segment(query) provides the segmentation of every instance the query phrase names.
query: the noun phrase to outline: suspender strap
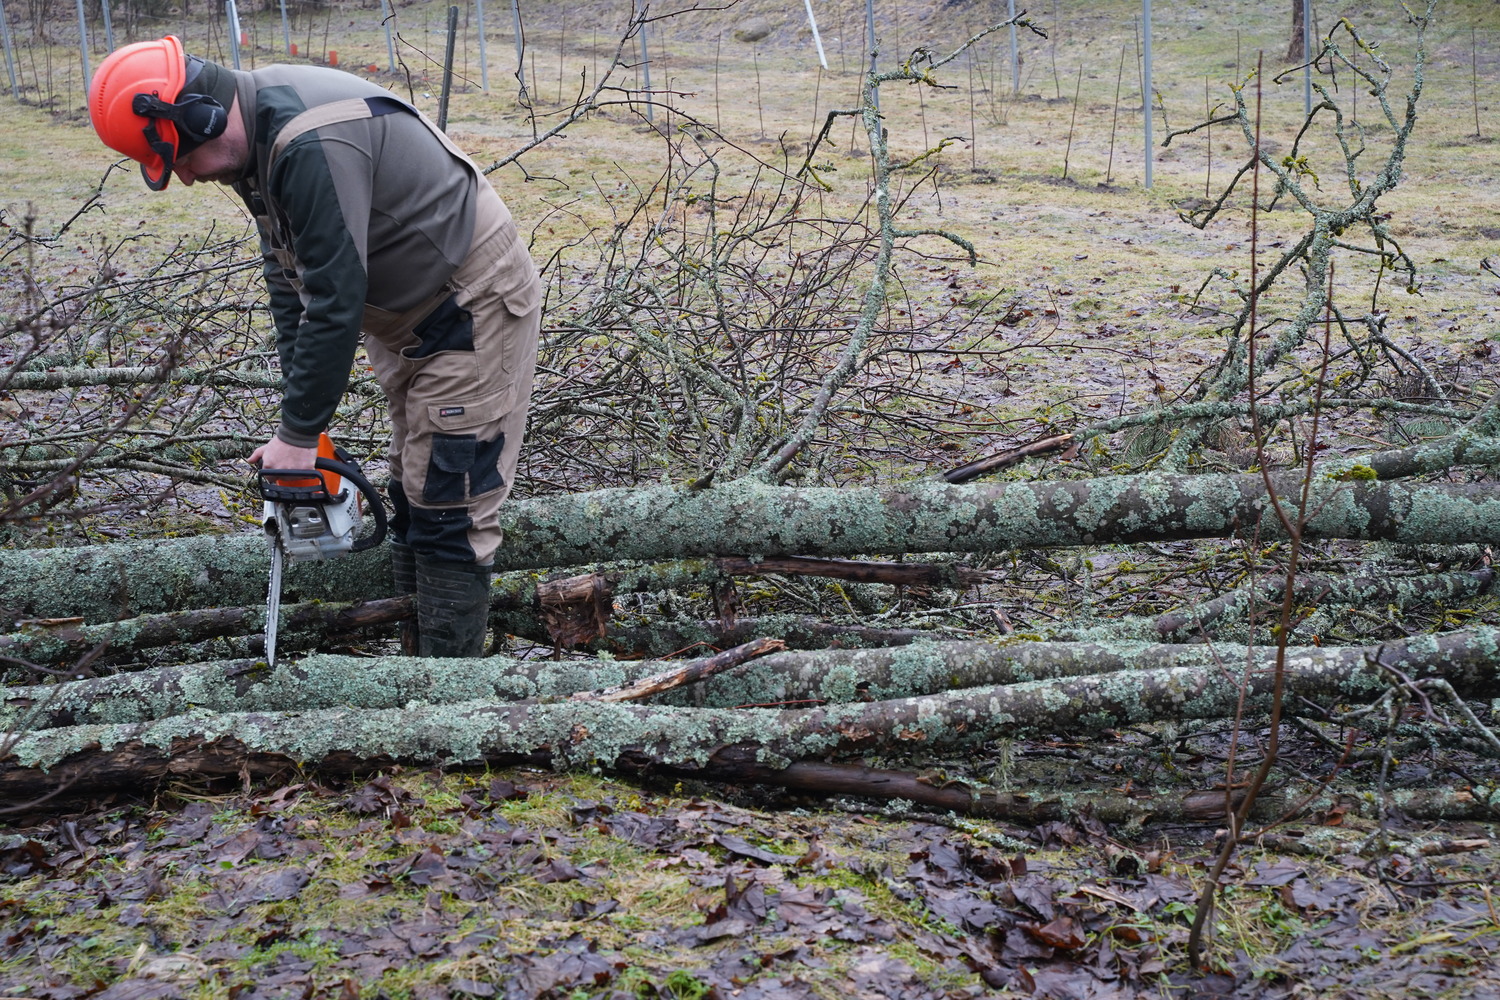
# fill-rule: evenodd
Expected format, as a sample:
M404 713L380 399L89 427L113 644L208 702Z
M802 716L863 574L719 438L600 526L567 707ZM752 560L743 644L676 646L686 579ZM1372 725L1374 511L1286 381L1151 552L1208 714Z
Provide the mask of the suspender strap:
M369 98L352 98L315 106L297 115L282 128L272 146L269 161L274 162L291 142L307 132L329 125L375 117L400 111L410 113L417 117L450 153L462 162L467 163L481 181L485 180L467 155L439 129L417 110L393 97L374 96Z
M368 98L351 98L313 107L295 116L282 128L272 146L268 163L274 163L290 142L307 132L325 126L398 112L404 112L414 115L454 158L467 166L481 186L488 186L488 179L471 158L431 121L416 109L396 98L376 95ZM495 230L511 221L510 213L502 204L500 213L493 221ZM476 232L476 241L489 234Z
M405 108L393 99L376 98L352 98L315 106L297 115L280 130L270 152L270 161L274 162L292 141L309 131L333 124L365 119Z

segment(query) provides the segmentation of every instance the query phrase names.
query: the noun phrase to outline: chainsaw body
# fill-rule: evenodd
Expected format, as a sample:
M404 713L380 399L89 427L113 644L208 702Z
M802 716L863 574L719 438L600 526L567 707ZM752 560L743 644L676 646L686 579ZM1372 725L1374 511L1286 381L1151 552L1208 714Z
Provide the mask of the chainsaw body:
M279 546L285 559L292 562L325 561L344 555L354 550L360 518L359 504L360 494L352 487L341 484L342 477L319 469L318 479L299 478L299 482L309 482L315 485L287 485L262 472L261 492L264 499L263 526L272 543Z
M266 616L265 649L268 663L275 665L283 562L325 561L374 547L384 539L388 522L380 496L347 454L335 447L326 433L321 435L314 469L258 469L259 490L264 502L262 524L271 548L270 571ZM372 534L357 535L361 521L361 497L367 501L375 523Z

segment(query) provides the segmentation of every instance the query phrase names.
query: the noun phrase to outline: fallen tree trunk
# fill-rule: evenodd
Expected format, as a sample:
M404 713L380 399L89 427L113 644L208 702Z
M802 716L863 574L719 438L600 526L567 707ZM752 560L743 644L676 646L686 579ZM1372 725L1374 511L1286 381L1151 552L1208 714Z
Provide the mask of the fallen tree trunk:
M283 380L280 374L267 371L241 371L230 368L192 369L177 368L164 373L158 366L103 368L63 368L45 371L29 371L9 372L6 377L5 392L134 385L162 386L164 382L177 386L206 386L236 390L253 389L281 390ZM372 398L383 398L380 389L373 379L355 379L345 389L348 394Z
M165 380L181 385L201 385L239 389L278 389L281 384L281 375L265 371L251 372L237 372L231 369L196 370L178 369L165 372L157 365L113 368L64 368L46 371L22 371L9 373L6 380L6 392L94 387L137 385L161 386Z
M567 698L578 693L617 687L683 666L680 661L544 660L488 657L469 660L384 657L377 659L316 655L271 669L263 661L243 660L166 667L52 685L0 689L0 732L87 724L147 722L197 709L228 713L270 712L339 707L387 709L415 702L450 704L471 701L514 701ZM939 692L947 688L1010 683L1038 678L1122 670L1144 661L1085 644L930 642L910 647L774 654L698 683L672 697L675 702L714 708L896 697ZM1212 662L1198 646L1198 662Z
M794 556L755 558L739 556L720 556L713 560L714 567L726 576L762 576L770 574L794 576L815 576L861 582L906 586L922 586L959 589L1002 580L1004 574L953 563L932 563L922 562L900 563Z
M205 536L79 548L0 551L0 608L13 630L17 620L80 617L91 623L111 622L146 614L206 607L246 606L264 602L269 575L269 554L265 538L258 534ZM382 547L323 563L291 563L284 568L283 600L290 603L313 599L344 601L371 600L393 594L388 550Z
M580 649L595 653L605 652L627 658L666 657L701 646L722 648L741 644L760 635L782 639L792 649L801 650L873 648L908 645L920 641L943 641L946 637L932 631L875 627L827 622L799 615L769 615L738 619L728 628L722 622L678 618L634 624L634 619L613 618L607 636L582 645Z
M993 552L1012 548L1126 543L1229 536L1241 531L1270 539L1282 536L1279 520L1270 509L1260 475L1171 476L1161 474L1061 482L963 485L923 482L880 490L852 488L786 489L743 480L701 490L663 488L601 491L514 504L504 516L508 537L519 541L502 549L496 563L505 568L578 565L602 559L686 558L727 554L848 556L932 552ZM1500 490L1489 484L1414 485L1323 480L1313 482L1308 509L1317 511L1304 530L1304 537L1379 540L1416 544L1488 541L1500 534ZM1279 483L1289 493L1298 480L1287 477Z
M1263 480L1257 475L1145 476L1047 483L1015 483L954 486L926 482L884 489L790 489L743 481L697 490L662 488L614 490L513 502L501 512L507 541L497 555L496 571L587 565L614 560L648 561L737 555L846 557L935 552L991 552L1014 548L1125 543L1228 536L1240 532L1279 538L1279 520L1268 510ZM79 549L0 551L0 595L11 618L83 617L94 622L207 605L252 604L262 595L269 564L266 545L257 534ZM1306 538L1367 539L1419 544L1490 543L1500 537L1500 493L1489 484L1407 484L1318 479L1313 484ZM350 558L289 566L285 585L290 599L363 600L390 595L388 554L380 548Z
M1298 577L1293 588L1298 605L1325 603L1359 606L1367 608L1406 607L1416 603L1468 599L1488 591L1494 579L1494 570L1486 568L1470 572L1415 576L1355 577ZM1194 607L1161 615L1153 625L1164 641L1183 641L1201 636L1223 620L1244 620L1255 605L1268 606L1284 594L1285 580L1272 579L1253 587L1243 587Z
M553 767L625 769L627 759L696 775L728 747L742 747L770 769L833 755L929 750L1040 733L1088 733L1171 719L1229 718L1269 710L1274 684L1273 672L1178 666L984 687L882 701L833 704L807 709L721 709L567 700L551 703L468 701L452 704L410 703L401 708L334 708L289 712L213 712L198 708L147 723L79 725L19 733L0 765L0 796L19 801L42 795L62 783L81 789L148 782L170 774L195 773L201 764L234 757L253 772L252 760L300 763L342 771L394 762L419 765L508 764L544 759ZM1377 660L1415 677L1443 676L1462 698L1500 695L1500 662L1495 629L1383 645L1373 650L1299 650L1285 658L1285 697L1330 704L1371 702L1389 687Z
M753 745L728 745L694 764L668 764L652 753L627 748L617 755L610 770L624 775L772 785L822 795L846 795L900 801L934 810L1028 823L1090 815L1107 823L1178 822L1216 822L1224 817L1227 796L1223 790L1175 790L1123 792L1085 788L1066 793L1043 789L1013 792L864 765L799 760L782 766L762 761L762 751ZM93 793L105 789L136 788L174 779L285 780L306 770L298 754L255 749L227 732L216 738L189 734L165 743L135 739L104 750L94 743L48 771L0 763L0 790L6 801L23 803ZM1341 794L1316 786L1266 789L1258 799L1253 816L1265 820L1336 808L1347 814L1377 816L1389 805L1414 818L1484 820L1500 815L1500 790L1490 787L1394 789L1384 803L1364 794ZM399 759L332 750L318 761L317 770L325 774L361 774L394 766ZM529 752L493 751L484 756L492 766L558 767L559 755L546 746Z
M565 581L539 581L535 573L506 573L494 578L490 603L491 624L503 633L546 644L558 638L542 608L547 590L578 581L607 580L611 590L642 592L723 579L728 574L786 573L889 582L966 585L986 577L985 572L955 565L871 563L809 559L754 561L743 557L613 568ZM45 667L63 667L102 647L110 661L146 650L258 634L264 631L264 595L256 604L159 613L100 624L87 624L83 618L23 619L17 632L0 635L0 658L8 657ZM605 634L583 644L596 651L609 650L616 655L665 656L698 645L735 646L762 635L783 640L794 648L820 648L833 644L855 647L907 644L926 634L920 631L833 625L796 616L772 616L734 623L685 621L622 629L611 626ZM283 605L281 622L282 648L288 652L313 648L329 635L349 637L361 630L409 619L414 612L408 597L389 597L348 603L314 601ZM256 653L262 651L258 640L250 644Z
M1157 822L1205 823L1223 820L1227 798L1224 790L1140 790L1132 794L1083 787L1067 793L1048 790L1006 791L959 782L938 781L927 775L857 765L801 761L779 768L759 762L754 747L724 747L702 763L691 767L665 765L650 755L628 750L620 755L613 770L621 775L770 785L823 796L841 795L900 802L931 810L1029 824L1088 816L1110 824ZM137 787L174 779L287 780L305 771L301 762L286 754L252 750L230 735L214 741L188 737L166 749L141 743L118 747L111 755L76 760L45 774L0 768L0 789L15 802L41 802L44 798L81 795L113 787ZM1493 820L1500 811L1500 790L1489 787L1393 789L1384 802L1364 794L1343 794L1309 786L1265 789L1258 798L1251 816L1262 821L1327 811L1376 818L1388 807L1417 820ZM393 758L363 758L335 751L320 761L319 771L326 774L363 774L393 766ZM556 760L548 749L491 756L489 763L496 766L554 767Z
M1010 639L1002 642L926 642L893 649L801 651L770 654L665 696L662 703L714 709L806 703L880 705L860 725L871 726L895 699L929 696L959 703L979 692L1001 692L991 707L997 713L1012 704L1023 706L998 732L1091 731L1142 721L1212 717L1226 705L1231 715L1239 676L1248 669L1253 687L1270 674L1276 651L1268 647L1034 642ZM682 668L681 662L590 660L364 658L319 655L273 668L252 660L170 667L53 685L0 689L0 733L88 724L148 723L194 710L247 714L342 707L377 710L415 703L439 704L556 699L636 682L647 676ZM1500 629L1485 627L1371 646L1290 648L1287 661L1301 693L1309 697L1337 694L1352 701L1368 700L1388 686L1370 665L1376 659L1413 677L1443 676L1465 697L1491 696L1500 667ZM1065 706L1098 697L1111 706L1096 718L1070 718ZM1175 698L1155 686L1168 683L1181 686ZM1134 715L1131 698L1142 699Z
M716 755L710 765L713 781L766 784L815 794L904 801L934 812L962 814L1028 825L1088 816L1109 824L1180 823L1199 824L1219 822L1227 816L1226 805L1240 806L1243 791L1162 789L1127 791L1084 787L1066 793L1044 788L1010 791L923 774L851 764L799 761L779 770L757 762L751 753L737 749ZM1264 822L1336 809L1342 814L1378 818L1386 805L1365 794L1341 794L1310 783L1263 790L1252 807L1251 817ZM1392 790L1388 805L1412 818L1485 820L1500 816L1500 788L1423 788ZM643 770L675 777L681 774Z
M97 648L112 653L133 653L170 645L261 633L265 628L265 605L211 608L157 614L100 625L84 625L81 619L47 619L24 622L21 631L0 636L0 657L12 657L45 666L62 666ZM281 616L283 635L312 632L322 635L345 633L408 619L414 614L412 597L404 596L351 604L302 603L282 607Z

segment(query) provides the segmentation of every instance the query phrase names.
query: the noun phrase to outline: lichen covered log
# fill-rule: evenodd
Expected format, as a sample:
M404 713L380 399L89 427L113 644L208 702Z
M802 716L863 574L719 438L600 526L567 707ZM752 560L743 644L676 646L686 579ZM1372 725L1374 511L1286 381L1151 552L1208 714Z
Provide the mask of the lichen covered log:
M994 734L1107 728L1132 723L1233 714L1238 674L1246 673L1251 703L1271 673L1276 650L1264 647L1009 641L994 642L922 642L886 649L776 652L657 698L661 704L714 709L806 703L878 705L860 726L876 725L893 700L945 694L964 702L977 690L999 690L988 708L1011 717ZM550 700L626 684L682 665L658 661L473 659L361 658L320 654L270 669L263 661L246 660L170 667L50 685L0 688L0 731L38 730L82 724L149 723L196 709L225 713L259 713L341 707L379 709L407 705ZM1370 664L1376 661L1414 677L1444 677L1465 697L1500 695L1500 629L1480 628L1371 646L1290 648L1287 668L1298 693L1310 698L1334 696L1361 702L1386 689L1386 682Z
M1274 675L1253 659L1242 674L1223 665L1169 666L971 688L875 701L848 701L801 709L717 708L582 702L412 701L387 707L332 707L298 711L218 712L200 706L148 722L80 725L25 731L0 763L0 790L30 796L65 783L144 782L223 753L228 739L247 753L339 770L361 761L418 764L511 763L544 755L554 767L625 769L629 759L692 773L729 747L750 748L759 763L778 770L796 761L848 754L950 748L999 738L1048 733L1084 734L1167 719L1229 718L1270 708ZM1415 676L1443 676L1462 697L1495 697L1500 691L1500 632L1486 629L1365 648L1293 650L1286 657L1286 697L1324 704L1370 702L1387 689L1389 681L1375 660ZM345 678L380 688L370 698L395 696L376 680Z
M610 490L510 502L501 513L507 541L497 555L496 571L570 567L616 560L689 559L722 555L850 557L936 552L994 552L1013 548L1123 543L1229 536L1241 531L1268 538L1281 534L1261 477L1253 475L1144 475L1061 482L960 485L926 482L887 488L782 488L744 479L705 489L651 488ZM11 619L82 616L93 622L208 605L251 604L263 590L269 562L263 538L251 534L75 549L0 552L0 609ZM1500 542L1500 493L1490 484L1411 484L1317 479L1313 484L1306 538L1367 539L1417 544ZM288 599L359 600L390 595L388 555L378 548L356 557L290 567L286 581Z

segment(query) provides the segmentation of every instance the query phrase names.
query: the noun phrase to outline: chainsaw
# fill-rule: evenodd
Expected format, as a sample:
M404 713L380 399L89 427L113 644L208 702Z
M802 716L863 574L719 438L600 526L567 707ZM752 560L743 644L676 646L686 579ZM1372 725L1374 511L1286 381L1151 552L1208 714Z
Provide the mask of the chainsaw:
M387 528L386 513L380 497L353 459L325 433L320 435L315 469L257 469L259 492L264 502L262 523L271 547L270 572L265 628L265 654L268 664L275 666L283 562L325 561L374 547L384 539ZM361 522L361 497L368 502L375 526L370 534L356 535Z

